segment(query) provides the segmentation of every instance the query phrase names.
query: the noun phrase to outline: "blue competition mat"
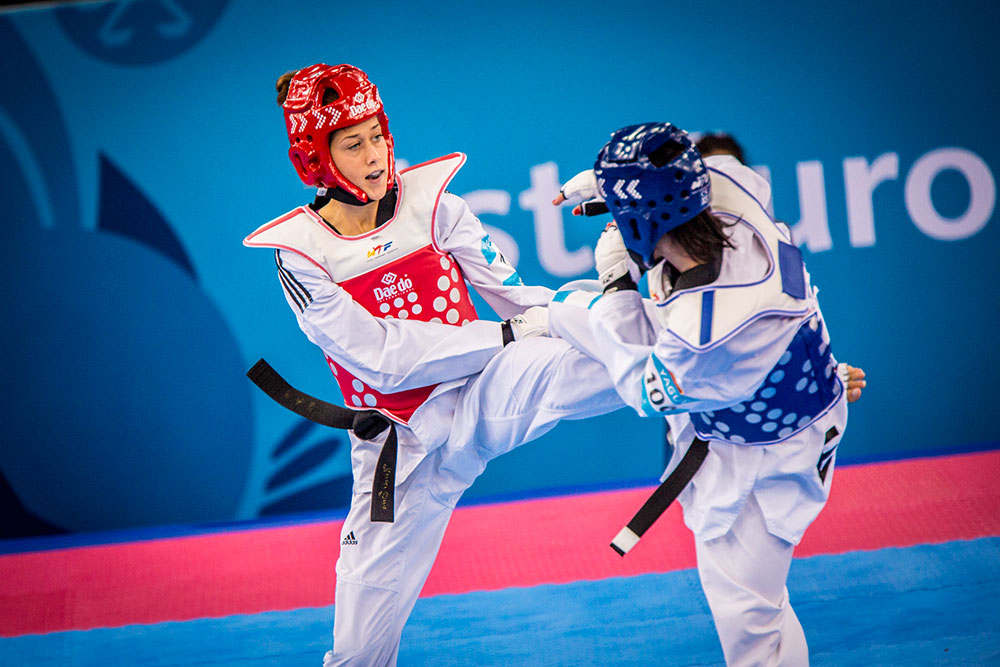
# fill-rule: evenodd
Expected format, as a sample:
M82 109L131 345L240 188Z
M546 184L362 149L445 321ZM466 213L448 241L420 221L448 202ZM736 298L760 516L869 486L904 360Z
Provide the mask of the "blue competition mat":
M622 665L720 665L724 661L695 571L688 571L420 599L403 634L400 666ZM794 560L788 582L793 604L806 632L814 665L1000 665L1000 537ZM0 639L0 665L157 665L320 665L332 629L333 607Z

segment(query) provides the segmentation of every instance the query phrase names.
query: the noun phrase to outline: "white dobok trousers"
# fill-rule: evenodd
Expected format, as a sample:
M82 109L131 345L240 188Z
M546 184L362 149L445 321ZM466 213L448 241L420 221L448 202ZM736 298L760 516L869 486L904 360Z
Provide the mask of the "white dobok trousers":
M396 664L402 630L435 559L453 509L463 493L483 471L490 460L548 432L560 419L577 419L606 413L623 406L604 367L557 338L530 338L510 344L460 390L449 440L430 452L395 489L394 523L370 522L371 488L355 488L350 510L343 527L341 552L337 562L334 634L334 649L325 655L324 667L339 665L382 667ZM343 544L343 537L353 534L352 544ZM377 441L380 447L387 431Z

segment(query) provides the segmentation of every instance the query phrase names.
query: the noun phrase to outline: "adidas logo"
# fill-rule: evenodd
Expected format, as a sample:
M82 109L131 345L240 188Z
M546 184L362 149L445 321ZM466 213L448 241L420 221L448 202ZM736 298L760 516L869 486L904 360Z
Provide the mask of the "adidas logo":
M358 542L352 530L349 534L344 537L342 541L342 545L357 545Z

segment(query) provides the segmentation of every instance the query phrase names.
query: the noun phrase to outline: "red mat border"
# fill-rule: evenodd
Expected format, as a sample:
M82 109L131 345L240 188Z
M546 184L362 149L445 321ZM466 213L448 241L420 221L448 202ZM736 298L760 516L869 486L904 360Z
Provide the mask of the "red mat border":
M0 556L0 636L13 636L332 605L342 520L307 524ZM694 541L683 525L679 508L673 506L626 558L618 557L607 544L651 492L648 487L462 508L456 511L422 596L601 579L694 567ZM976 453L838 468L831 500L796 551L798 557L1000 535L1000 484L994 471L1000 468L1000 451Z

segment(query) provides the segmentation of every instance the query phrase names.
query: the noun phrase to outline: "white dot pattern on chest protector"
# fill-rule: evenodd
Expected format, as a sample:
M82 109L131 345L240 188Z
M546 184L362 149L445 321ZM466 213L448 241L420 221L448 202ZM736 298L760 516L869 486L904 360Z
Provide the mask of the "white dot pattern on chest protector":
M837 399L842 389L839 379L834 376L835 363L828 343L823 342L820 328L804 325L798 331L786 350L752 398L726 409L703 413L691 421L699 436L706 439L717 439L740 444L768 444L787 438L811 423Z

